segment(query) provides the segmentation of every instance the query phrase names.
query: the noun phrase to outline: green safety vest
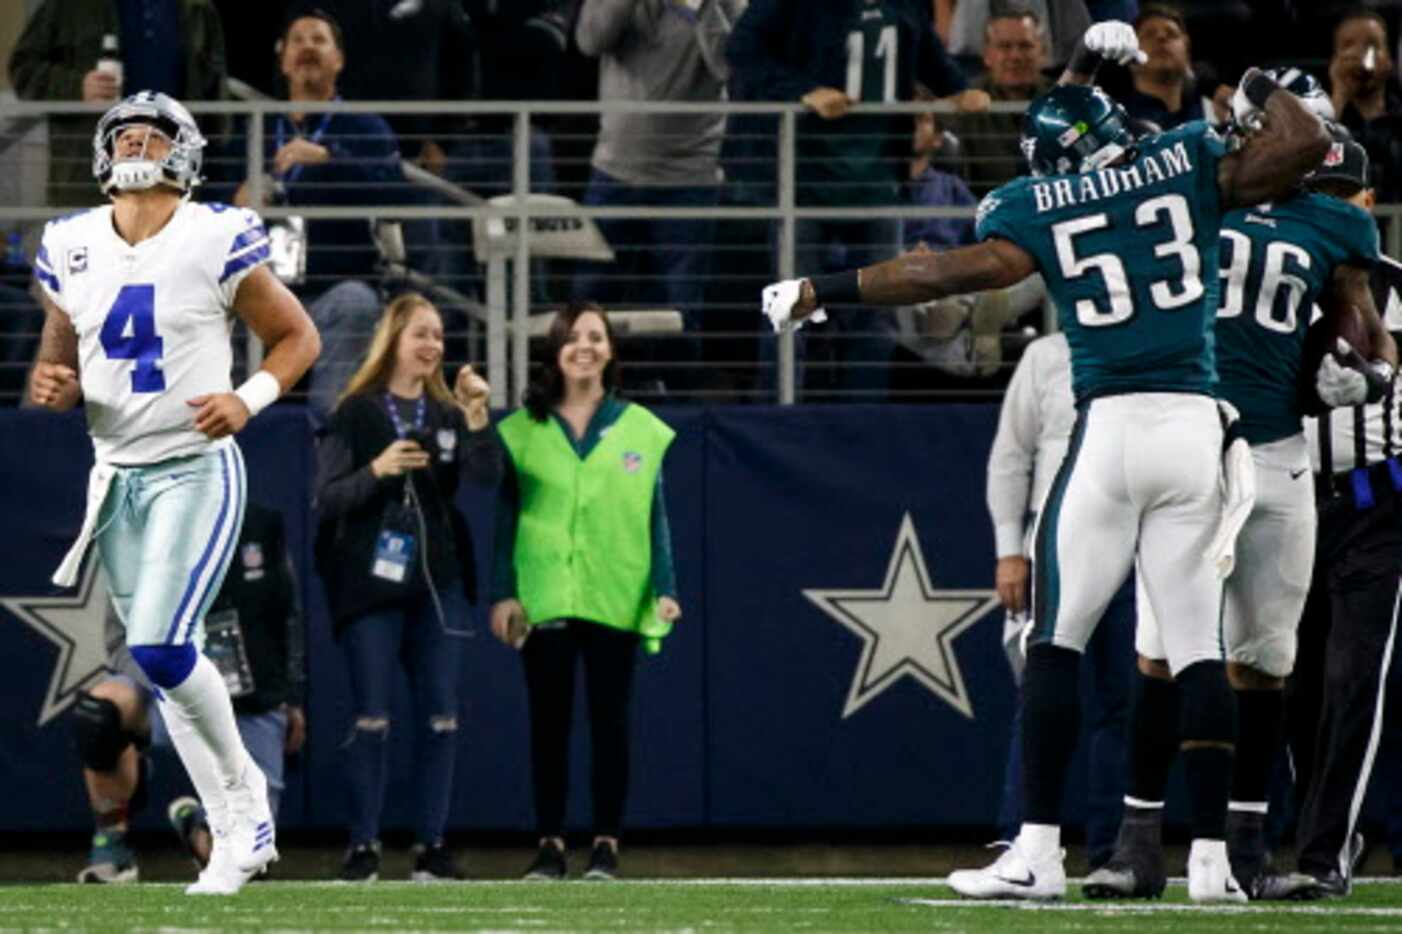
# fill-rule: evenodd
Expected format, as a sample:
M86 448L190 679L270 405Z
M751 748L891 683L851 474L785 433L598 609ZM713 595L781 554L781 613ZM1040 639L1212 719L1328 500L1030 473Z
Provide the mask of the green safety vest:
M582 460L554 418L537 423L523 408L500 422L497 428L517 471L520 501L513 558L519 600L531 625L566 618L581 619L640 634L646 650L655 653L672 626L658 618L651 574L651 510L663 457L676 432L641 406L631 403Z

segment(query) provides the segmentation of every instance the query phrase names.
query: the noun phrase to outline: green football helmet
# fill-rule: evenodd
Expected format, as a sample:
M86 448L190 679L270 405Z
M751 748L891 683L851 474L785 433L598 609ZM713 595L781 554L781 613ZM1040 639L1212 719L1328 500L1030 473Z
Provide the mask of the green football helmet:
M1033 175L1039 176L1093 171L1108 165L1131 147L1135 138L1130 129L1130 119L1124 108L1098 87L1087 85L1062 85L1035 99L1026 109L1021 140L1021 148Z

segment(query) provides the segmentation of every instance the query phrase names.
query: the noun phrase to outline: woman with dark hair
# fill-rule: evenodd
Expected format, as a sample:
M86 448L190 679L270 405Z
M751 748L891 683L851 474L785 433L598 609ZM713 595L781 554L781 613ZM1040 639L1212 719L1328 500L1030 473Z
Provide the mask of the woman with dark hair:
M345 881L375 881L380 867L379 825L386 784L391 694L397 666L402 664L411 684L417 749L414 768L418 794L414 880L463 878L444 843L457 741L461 643L468 630L468 603L475 598L474 560L467 524L453 503L461 475L487 487L500 481L504 459L496 435L488 427L488 384L464 365L450 391L442 373L443 329L438 310L423 296L409 292L391 301L378 323L365 358L345 390L318 445L317 505L321 516L315 552L337 634L348 656L355 708L348 748L347 784L350 794L350 846L339 876Z
M614 337L602 307L578 302L558 314L551 325L542 373L526 394L525 407L497 425L514 468L507 471L498 512L491 626L497 638L521 649L529 699L534 799L539 832L539 850L525 877L556 880L565 877L564 811L568 785L568 752L576 661L582 656L587 685L592 754L593 844L585 878L610 879L617 872L617 851L629 772L629 712L638 645L653 654L681 612L677 599L660 467L675 433L642 406L619 399Z

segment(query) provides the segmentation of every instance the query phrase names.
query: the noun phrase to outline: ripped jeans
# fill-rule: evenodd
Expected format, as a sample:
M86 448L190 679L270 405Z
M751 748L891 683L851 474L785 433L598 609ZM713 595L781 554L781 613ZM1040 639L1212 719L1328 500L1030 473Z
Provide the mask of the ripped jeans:
M427 592L398 606L370 612L348 625L343 640L351 675L355 715L347 745L347 775L350 798L350 842L353 847L378 838L387 781L389 740L393 729L409 726L416 742L412 770L416 796L415 831L418 842L429 846L442 840L449 810L457 742L461 661L469 607L456 580L437 592L449 628L443 625ZM411 689L410 724L394 724L391 707L396 671L402 665Z

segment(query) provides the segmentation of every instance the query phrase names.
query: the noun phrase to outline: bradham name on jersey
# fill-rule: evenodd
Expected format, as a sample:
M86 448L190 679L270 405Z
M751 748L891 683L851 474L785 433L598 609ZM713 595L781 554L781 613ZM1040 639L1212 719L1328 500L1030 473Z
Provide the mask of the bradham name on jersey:
M1084 204L1158 183L1192 171L1193 167L1186 144L1181 141L1168 148L1144 156L1127 166L1106 168L1072 178L1062 178L1032 184L1031 188L1038 214L1070 205Z

